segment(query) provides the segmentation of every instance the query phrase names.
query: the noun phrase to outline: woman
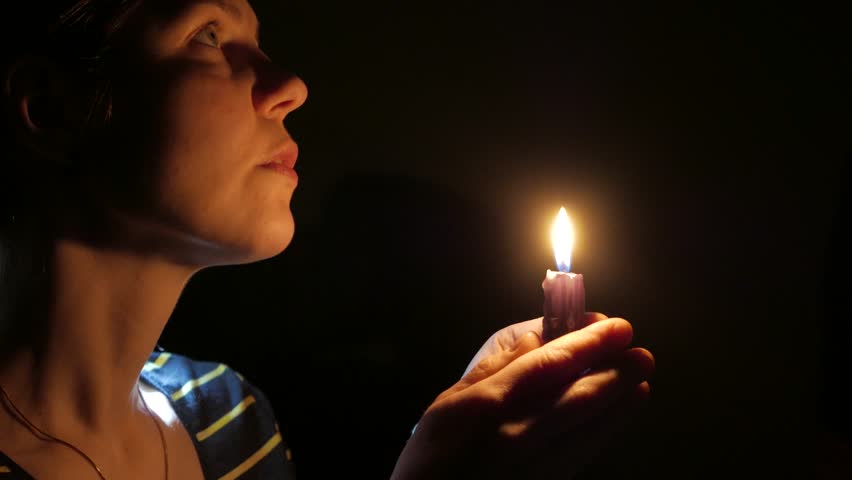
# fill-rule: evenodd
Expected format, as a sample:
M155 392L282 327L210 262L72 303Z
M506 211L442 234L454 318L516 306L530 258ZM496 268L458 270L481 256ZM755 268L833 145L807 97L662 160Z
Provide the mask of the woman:
M275 67L258 46L256 16L246 0L53 0L32 6L13 4L6 14L24 28L4 40L4 139L12 152L3 159L0 237L2 248L2 312L0 443L0 479L292 478L289 457L264 394L226 366L156 350L156 342L187 280L204 267L252 262L278 255L290 242L294 228L289 202L298 180L293 168L299 151L282 124L288 114L303 104L308 91L300 79ZM646 350L628 348L633 333L627 321L591 315L591 326L541 346L535 320L501 330L484 346L469 373L430 406L399 459L393 475L396 479L533 478L574 473L609 431L646 398L653 359Z

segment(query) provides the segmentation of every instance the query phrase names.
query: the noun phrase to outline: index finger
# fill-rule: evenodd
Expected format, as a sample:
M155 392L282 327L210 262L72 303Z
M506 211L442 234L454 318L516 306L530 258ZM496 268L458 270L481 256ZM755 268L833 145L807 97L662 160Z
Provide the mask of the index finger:
M521 337L530 332L534 332L540 338L542 335L542 317L513 324L503 328L492 335L482 346L471 360L465 370L463 376L467 374L486 357L497 354L510 349L518 342ZM604 314L593 312L586 312L585 325L592 324L607 318Z
M632 326L626 320L617 318L599 320L581 329L562 336L516 359L486 380L488 386L494 388L510 397L531 395L544 389L562 385L579 375L583 371L600 363L607 358L629 346L633 336Z
M596 312L586 312L586 326L609 318L608 316L602 313Z

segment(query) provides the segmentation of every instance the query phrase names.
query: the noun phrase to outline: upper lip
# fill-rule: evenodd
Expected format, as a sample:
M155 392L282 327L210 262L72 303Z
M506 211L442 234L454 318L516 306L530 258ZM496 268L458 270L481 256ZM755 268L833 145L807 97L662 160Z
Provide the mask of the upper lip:
M268 155L262 165L275 164L282 164L289 168L293 168L298 158L298 146L294 141L289 141L274 149L270 155Z

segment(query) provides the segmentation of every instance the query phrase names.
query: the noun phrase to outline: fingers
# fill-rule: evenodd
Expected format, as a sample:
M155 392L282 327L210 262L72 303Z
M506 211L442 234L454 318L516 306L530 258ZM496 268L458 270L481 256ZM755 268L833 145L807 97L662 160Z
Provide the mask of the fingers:
M634 348L621 353L616 360L607 365L594 370L573 382L551 408L552 413L540 417L534 426L530 428L529 437L545 441L558 436L569 430L598 417L638 385L650 379L654 369L654 359L650 352L641 348Z
M525 420L504 424L501 428L501 436L515 444L514 451L521 456L534 455L537 446L549 444L567 435L576 437L575 430L588 423L599 423L602 414L629 395L638 385L646 382L653 372L654 366L653 356L646 349L636 348L622 352L607 366L599 368L573 382L555 402L546 395L524 404L521 416Z
M534 332L541 336L542 329L541 316L539 318L513 324L501 329L493 334L482 346L471 360L465 370L463 376L468 374L477 364L487 357L512 348L520 338L528 332Z
M641 348L634 348L621 352L615 360L605 366L596 368L586 375L576 380L565 392L556 404L556 408L575 418L581 419L594 417L623 394L634 386L651 378L655 367L654 358L648 350Z
M528 331L515 340L514 345L503 351L497 354L484 359L474 369L469 376L474 378L478 377L481 379L490 376L503 368L517 358L533 350L541 345L541 339L538 333L534 331Z
M505 344L505 342L513 343L520 336L529 331L535 331L541 338L543 329L542 322L542 316L534 319L513 324L499 331L495 336L498 344ZM586 312L583 325L586 326L609 318L604 314L596 312Z
M587 423L571 432L570 436L547 443L547 447L538 450L535 455L527 459L525 471L529 478L569 478L591 463L604 451L605 447L633 421L648 402L650 395L650 386L646 381L635 385L616 402L600 414L596 420Z
M510 325L494 333L483 345L471 360L466 368L463 376L468 374L476 365L486 357L507 350L511 349L522 336L529 332L535 332L540 338L542 334L542 318L540 317ZM592 312L586 312L585 326L607 318L606 315Z
M467 380L467 384L472 384L477 382L492 375L503 368L517 358L536 348L541 345L540 337L535 332L529 331L516 340L515 345L508 349L484 358L467 374L463 380Z
M582 329L567 334L520 357L492 375L487 381L487 387L493 389L492 393L498 396L502 402L533 397L545 390L561 386L588 368L594 367L627 347L631 342L633 333L631 325L623 319L602 319Z
M474 366L461 380L439 397L439 399L447 395L464 389L492 375L503 368L514 360L533 350L541 345L541 340L538 334L534 331L528 331L516 340L514 345L505 350L485 357Z
M631 422L635 420L647 403L650 397L650 387L648 382L643 382L635 386L600 415L597 420L586 424L576 432L587 440L579 447L578 452L587 463L592 463L618 435L622 434Z
M521 337L530 332L535 332L540 338L542 333L542 328L541 317L513 324L500 330L495 335L496 346L502 350L507 350L512 348Z

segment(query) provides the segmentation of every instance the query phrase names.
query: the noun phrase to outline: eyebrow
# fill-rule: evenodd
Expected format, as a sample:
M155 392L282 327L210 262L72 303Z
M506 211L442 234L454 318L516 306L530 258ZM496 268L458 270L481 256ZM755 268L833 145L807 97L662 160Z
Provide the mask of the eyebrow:
M239 23L244 19L244 15L241 9L232 3L225 0L195 0L194 4L211 4L219 7L229 15L235 18ZM254 36L255 40L259 40L260 24L256 19L256 26Z

